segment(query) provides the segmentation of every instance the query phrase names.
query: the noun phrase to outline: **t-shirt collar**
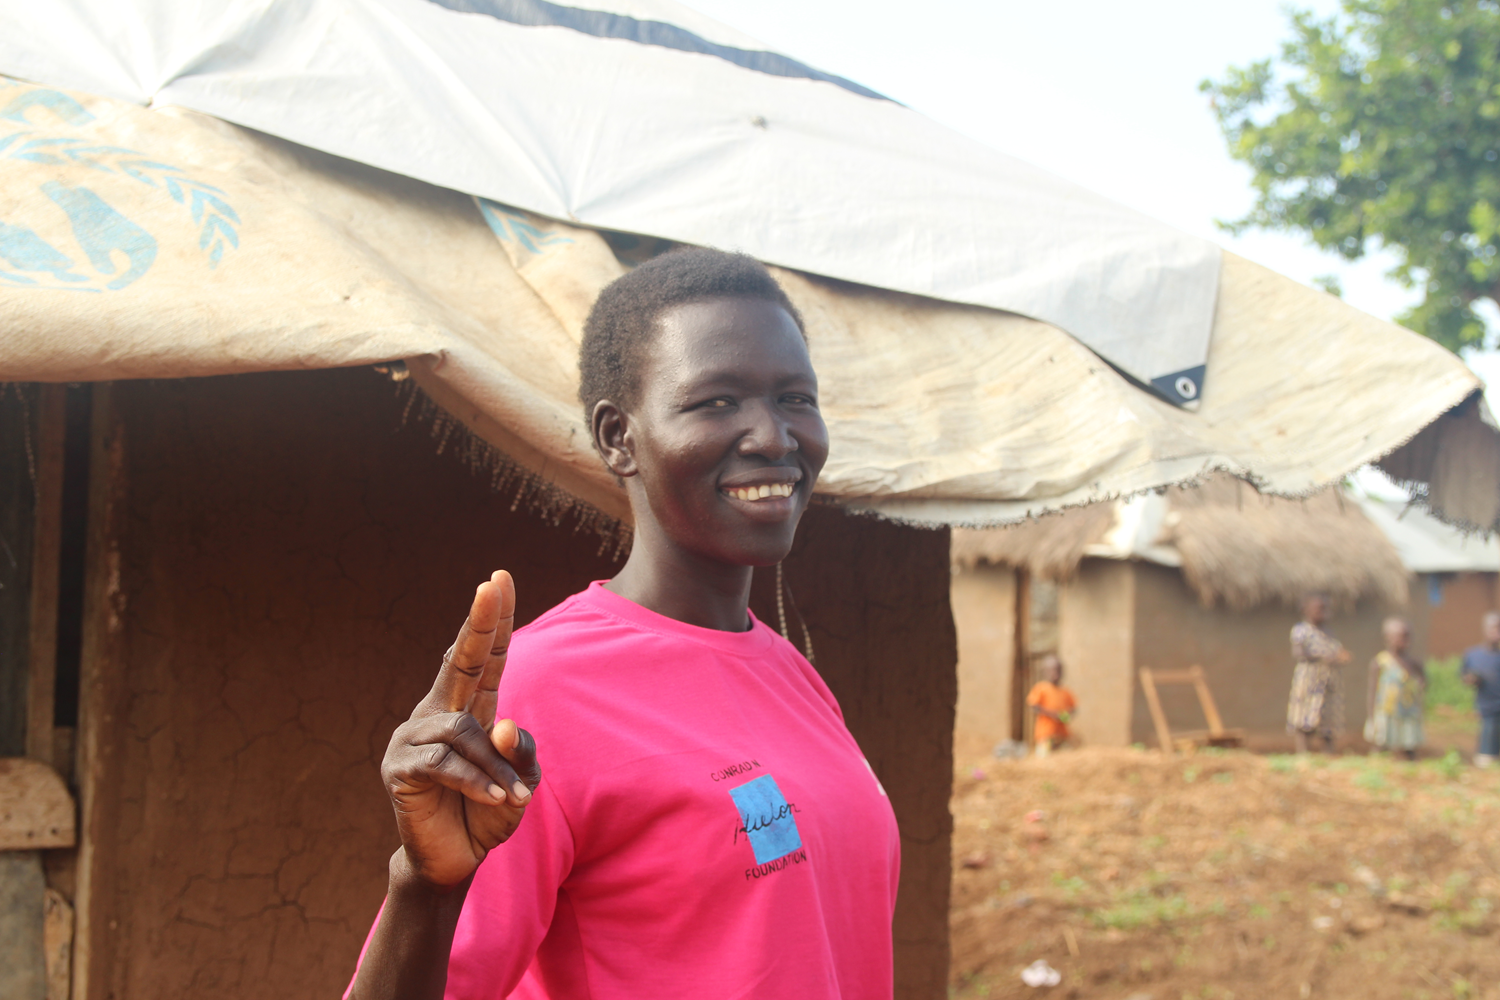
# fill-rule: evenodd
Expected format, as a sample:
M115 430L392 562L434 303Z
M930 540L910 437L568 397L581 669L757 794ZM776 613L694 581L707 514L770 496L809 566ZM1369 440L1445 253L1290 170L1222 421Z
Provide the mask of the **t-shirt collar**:
M688 640L739 656L759 656L769 649L774 640L774 632L747 610L751 627L746 632L729 632L692 625L654 612L606 588L603 580L592 582L588 588L578 595L579 599L601 611L637 627L665 635Z

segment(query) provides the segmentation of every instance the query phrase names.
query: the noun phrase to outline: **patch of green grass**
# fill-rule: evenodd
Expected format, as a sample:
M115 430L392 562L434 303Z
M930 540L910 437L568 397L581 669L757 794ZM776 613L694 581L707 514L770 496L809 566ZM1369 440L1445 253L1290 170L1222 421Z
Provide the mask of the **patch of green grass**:
M1352 755L1335 757L1327 761L1325 767L1336 770L1367 770L1385 761L1381 755Z
M1068 877L1064 876L1059 872L1054 872L1051 876L1052 884L1062 889L1064 897L1070 900L1074 899L1082 892L1087 889L1087 883L1081 878L1076 876Z
M1147 890L1137 889L1120 897L1110 906L1090 911L1086 916L1097 926L1108 929L1132 930L1143 927L1161 926L1186 919L1197 915L1188 900L1180 894L1157 895Z
M1461 657L1454 656L1441 659L1430 659L1426 662L1427 684L1425 699L1425 712L1430 718L1440 705L1464 710L1473 710L1473 690L1463 683L1460 675Z
M1488 929L1489 918L1494 908L1490 900L1483 897L1474 897L1465 901L1446 894L1435 903L1436 925L1442 930L1459 930L1471 933L1482 933Z
M1268 764L1271 770L1280 773L1291 773L1295 768L1295 756L1287 754L1272 754L1267 757Z
M1456 781L1464 772L1464 762L1459 752L1455 749L1449 749L1443 757L1432 761L1423 762L1421 766L1434 770L1450 781Z

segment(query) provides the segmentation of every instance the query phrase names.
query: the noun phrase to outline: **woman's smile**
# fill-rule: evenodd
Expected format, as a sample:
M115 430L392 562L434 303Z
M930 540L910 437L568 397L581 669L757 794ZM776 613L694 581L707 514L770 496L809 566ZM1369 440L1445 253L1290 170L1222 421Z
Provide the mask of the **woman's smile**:
M721 490L734 499L749 502L756 502L770 498L790 498L794 491L794 485L778 483L756 487L737 487L733 488L721 487Z
M732 476L719 484L720 492L730 499L755 506L758 514L773 512L781 516L790 516L796 511L796 504L791 503L803 474L797 468L770 468ZM779 503L767 501L784 501Z

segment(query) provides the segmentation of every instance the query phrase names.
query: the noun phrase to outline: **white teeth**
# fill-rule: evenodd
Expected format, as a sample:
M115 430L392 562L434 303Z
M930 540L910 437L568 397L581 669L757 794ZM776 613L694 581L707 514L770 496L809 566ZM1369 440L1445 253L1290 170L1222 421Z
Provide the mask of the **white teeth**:
M735 488L726 491L730 496L743 501L753 501L773 497L787 498L792 496L794 489L793 484L769 484L756 487Z

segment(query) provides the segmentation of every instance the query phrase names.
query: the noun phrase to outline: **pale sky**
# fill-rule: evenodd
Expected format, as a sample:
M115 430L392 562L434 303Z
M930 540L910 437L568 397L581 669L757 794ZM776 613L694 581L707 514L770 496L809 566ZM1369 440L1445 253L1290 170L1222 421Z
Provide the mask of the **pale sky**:
M1028 161L1307 284L1317 275L1337 275L1346 301L1380 318L1392 319L1419 298L1384 276L1395 259L1383 252L1351 265L1294 235L1254 232L1236 239L1215 227L1215 220L1239 218L1252 206L1251 171L1230 158L1199 81L1223 76L1225 68L1277 55L1290 33L1287 4L1278 0L1077 0L1065 3L1021 0L928 0L920 5L882 0L683 0L687 5L764 41L770 48L883 93L987 145ZM1500 410L1500 352L1468 355L1469 364L1488 383L1490 408ZM1327 17L1339 11L1338 0L1309 0L1291 5ZM1491 332L1500 331L1500 317L1489 311Z

